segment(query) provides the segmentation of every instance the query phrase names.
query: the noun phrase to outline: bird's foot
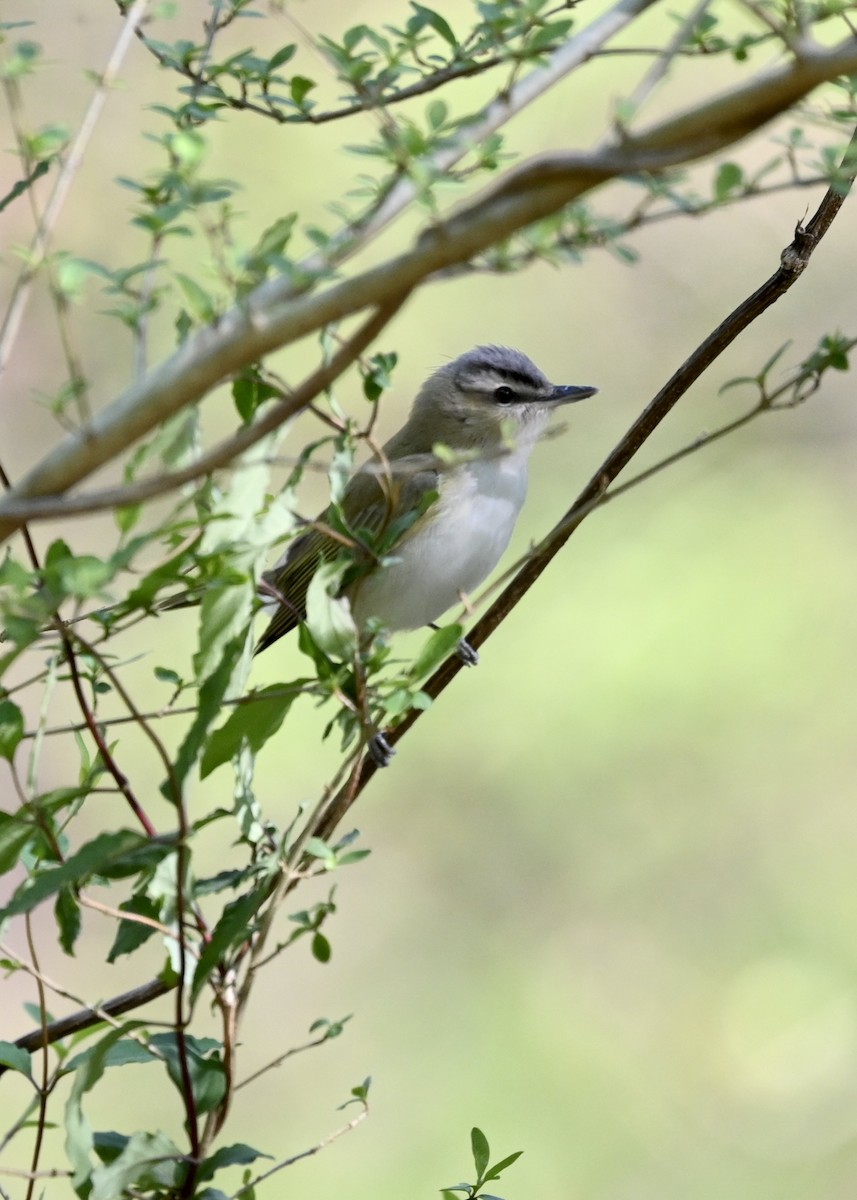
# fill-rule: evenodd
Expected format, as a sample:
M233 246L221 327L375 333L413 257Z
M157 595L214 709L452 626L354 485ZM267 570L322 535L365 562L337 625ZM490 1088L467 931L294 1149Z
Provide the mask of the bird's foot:
M461 639L458 643L456 650L457 655L465 666L476 666L479 662L479 655L476 649L465 639Z
M369 739L367 748L369 756L380 769L388 766L396 752L382 731L378 731Z

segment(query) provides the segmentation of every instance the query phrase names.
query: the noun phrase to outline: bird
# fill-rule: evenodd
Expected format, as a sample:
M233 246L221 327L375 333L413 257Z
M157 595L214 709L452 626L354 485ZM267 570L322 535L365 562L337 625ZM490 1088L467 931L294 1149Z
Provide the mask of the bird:
M305 620L308 586L320 564L334 560L349 543L353 566L342 587L359 630L373 617L390 633L435 625L444 612L467 598L495 568L507 546L526 496L529 458L556 408L595 395L596 387L553 384L524 352L501 345L479 345L437 368L422 384L404 426L385 443L379 455L356 471L346 487L338 512L328 509L291 543L283 557L261 576L261 591L271 618L255 650L263 651ZM465 662L476 663L476 653L463 641L459 650Z

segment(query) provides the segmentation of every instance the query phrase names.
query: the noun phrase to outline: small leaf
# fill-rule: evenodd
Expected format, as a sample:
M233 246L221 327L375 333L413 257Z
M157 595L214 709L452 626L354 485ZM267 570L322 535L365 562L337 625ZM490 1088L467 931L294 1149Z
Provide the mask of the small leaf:
M27 845L35 836L35 829L26 822L8 813L0 812L0 874L4 874L18 864L22 852Z
M106 960L112 963L120 956L131 953L151 938L157 931L153 926L132 920L124 920L119 923L113 943ZM160 905L145 894L137 894L119 905L120 911L143 916L156 920L160 917Z
M297 694L294 690L287 691L282 685L272 685L251 694L235 708L223 725L209 735L200 763L200 775L203 779L222 764L231 760L246 742L253 753L257 753L280 728Z
M349 564L343 561L320 563L309 585L306 598L306 624L319 648L328 656L347 661L352 658L357 647L358 635L348 600L335 594Z
M428 105L426 112L427 119L429 126L432 130L436 131L442 127L447 119L448 111L448 106L443 100L435 100Z
M290 86L290 92L292 100L296 105L301 106L305 97L309 91L316 87L315 81L299 75L291 77Z
M0 704L0 757L4 758L11 762L16 748L22 739L24 732L24 720L22 711L15 703L9 700L2 700Z
M267 71L269 74L290 60L294 55L297 49L296 44L287 44L279 50L268 60L267 67Z
M322 861L327 868L332 869L337 865L337 857L335 852L324 840L314 836L308 838L305 843L304 848L306 853Z
M714 196L719 201L724 201L735 191L742 187L744 182L744 176L742 168L738 164L731 162L726 162L719 165L714 185Z
M267 880L263 885L227 904L200 956L194 972L190 998L192 1004L196 999L202 987L220 961L228 957L231 951L244 943L252 934L257 912L269 895Z
M7 1068L31 1077L31 1058L27 1051L7 1041L0 1041L0 1064Z
M237 1143L230 1146L221 1147L212 1155L201 1163L197 1175L197 1181L204 1182L212 1179L216 1172L226 1167L240 1165L247 1165L261 1158L269 1158L273 1157L242 1143Z
M175 277L185 295L191 314L204 324L208 324L215 321L217 314L216 309L209 294L197 283L186 275L177 272Z
M412 3L412 7L425 24L432 28L453 48L458 47L458 41L450 26L444 18L437 12L417 3Z
M315 931L311 945L312 953L316 960L322 963L326 963L330 961L332 951L330 943L326 937L319 931Z
M471 1132L471 1146L475 1165L478 1177L481 1180L485 1171L488 1166L490 1155L489 1144L484 1134L478 1127L474 1127Z
M60 945L66 954L72 956L74 952L74 945L81 929L81 918L80 907L74 889L69 887L60 888L55 904L55 916L58 924Z
M518 1151L511 1154L497 1163L490 1167L488 1172L485 1177L485 1181L495 1180L500 1177L501 1173L521 1157L524 1151Z
M457 647L463 636L463 627L458 624L450 624L433 632L427 640L420 653L409 670L409 674L412 679L417 680L431 673Z
M92 1189L89 1195L90 1200L114 1200L117 1196L143 1192L162 1194L179 1189L187 1170L182 1152L166 1135L159 1131L154 1133L138 1132L132 1134L119 1154L110 1162L94 1169L91 1176Z
M162 855L169 851L169 847L126 829L98 835L58 867L53 867L34 877L20 888L0 913L0 919L29 912L44 900L54 895L64 887L79 884L95 873L115 877L138 870L140 865L128 861L128 855L139 849L153 849Z

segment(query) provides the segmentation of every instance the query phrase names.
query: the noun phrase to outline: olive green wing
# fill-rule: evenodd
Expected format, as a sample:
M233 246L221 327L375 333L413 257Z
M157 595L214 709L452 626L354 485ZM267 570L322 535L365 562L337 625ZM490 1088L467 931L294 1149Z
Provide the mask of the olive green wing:
M284 561L262 574L263 595L280 602L256 647L255 653L259 653L297 626L304 619L306 612L306 596L310 581L321 562L332 560L341 548L340 544L317 530L311 530L293 542Z
M397 467L390 479L382 479L376 470L361 470L351 480L343 498L342 508L347 524L357 532L364 530L374 537L401 524L412 514L418 519L426 498L433 495L437 484L437 472L432 470L402 471ZM281 602L256 647L257 654L300 624L306 617L306 597L310 582L321 563L333 561L344 549L344 542L323 532L323 526L328 523L329 509L319 519L319 528L313 528L293 542L284 560L262 575L267 594ZM354 556L357 570L370 571L376 561L368 551L363 556L355 547Z

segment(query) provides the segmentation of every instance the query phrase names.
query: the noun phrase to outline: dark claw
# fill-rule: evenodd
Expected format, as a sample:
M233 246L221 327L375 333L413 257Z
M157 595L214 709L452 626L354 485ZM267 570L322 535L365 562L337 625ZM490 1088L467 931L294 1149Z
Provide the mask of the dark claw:
M383 732L379 731L371 737L368 743L368 753L378 768L382 768L387 767L396 752L393 746L391 746Z
M461 639L458 643L456 653L465 666L476 666L479 662L479 655L476 649L465 639Z

